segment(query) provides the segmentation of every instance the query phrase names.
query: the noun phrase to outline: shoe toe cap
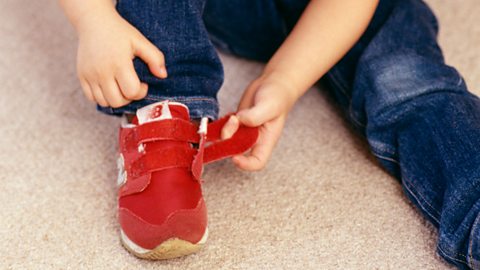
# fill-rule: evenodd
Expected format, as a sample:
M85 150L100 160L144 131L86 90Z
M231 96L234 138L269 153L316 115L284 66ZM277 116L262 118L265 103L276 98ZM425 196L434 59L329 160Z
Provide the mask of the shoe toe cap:
M162 224L153 224L146 221L127 208L123 207L119 207L119 220L122 231L130 240L140 247L146 249L153 249L169 239L179 239L187 241L193 244L197 243L201 240L205 233L207 225L206 207L203 199L199 199L198 206L192 209L180 209L170 214Z

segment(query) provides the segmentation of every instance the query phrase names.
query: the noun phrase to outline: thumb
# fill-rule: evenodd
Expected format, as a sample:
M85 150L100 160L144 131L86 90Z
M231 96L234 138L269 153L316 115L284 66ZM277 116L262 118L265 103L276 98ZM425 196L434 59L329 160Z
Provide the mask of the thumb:
M236 132L239 128L239 122L238 118L234 115L231 115L228 121L226 122L221 131L221 139L224 140L231 138Z
M273 104L267 100L256 104L252 107L245 109L239 111L236 115L240 123L244 124L244 125L252 127L256 127L261 125L273 119L277 116L277 112L278 108L275 108L274 104Z
M144 61L148 65L149 69L152 73L154 75L159 78L163 79L168 76L165 65L165 61L164 54L154 45L145 37L141 37L134 45L134 55L138 57Z

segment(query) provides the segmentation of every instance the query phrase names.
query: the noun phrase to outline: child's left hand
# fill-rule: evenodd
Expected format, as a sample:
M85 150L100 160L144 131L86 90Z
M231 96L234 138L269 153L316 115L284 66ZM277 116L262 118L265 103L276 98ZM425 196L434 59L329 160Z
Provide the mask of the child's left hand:
M233 156L233 161L239 168L252 171L262 169L266 164L281 134L288 113L297 99L302 95L346 54L358 40L368 26L374 14L379 0L326 1L310 1L301 17L290 34L268 62L265 68L264 74L250 84L246 90L241 100L237 117L231 117L222 131L222 138L228 138L237 131L240 122L247 126L260 127L260 132L258 140L248 155Z
M237 155L232 158L233 162L238 168L249 171L255 171L263 169L267 163L276 144L280 137L288 113L295 102L298 98L292 85L288 84L281 76L269 74L264 74L252 82L245 91L241 99L236 115L231 117L222 130L222 139L230 138L237 130L240 123L252 127L259 127L259 136L257 142L249 153L245 155Z

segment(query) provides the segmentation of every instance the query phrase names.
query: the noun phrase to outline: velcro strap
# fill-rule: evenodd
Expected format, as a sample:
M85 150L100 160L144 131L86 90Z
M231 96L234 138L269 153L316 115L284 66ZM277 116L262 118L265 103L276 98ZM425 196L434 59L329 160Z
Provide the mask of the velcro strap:
M197 151L193 149L186 147L182 147L177 146L164 149L160 151L147 152L132 164L130 168L129 173L132 177L138 177L144 174L171 168L190 168L193 158Z
M194 177L197 181L201 181L201 176L203 171L204 155L205 148L206 136L203 132L201 135L200 133L201 138L199 144L198 150L195 156L194 157L191 168L192 173Z
M221 130L230 117L232 115L228 115L208 125L207 141L213 143L206 147L204 152L203 163L208 163L236 155L241 154L251 148L256 143L258 136L258 127L248 127L241 124L239 128L231 138L225 140L221 140Z
M218 119L215 121L208 124L207 133L207 142L213 142L217 141L221 139L221 132L223 128L223 127L229 119L232 114L228 114L228 115Z
M166 120L149 122L134 128L126 135L124 144L128 150L129 149L135 148L141 143L162 140L166 140L181 141L197 143L199 140L199 136L197 133L198 127L190 122L179 118Z
M166 140L183 141L200 144L198 149L189 148L189 146L176 146L167 148L159 151L147 152L132 164L128 170L129 179L133 179L152 172L172 168L190 168L196 180L200 180L203 168L202 164L213 162L225 158L240 154L250 149L256 143L258 136L258 128L241 125L232 137L225 140L221 140L221 132L223 127L231 115L228 115L208 124L206 135L197 133L198 127L190 122L180 119L173 119L166 121L162 121L146 123L136 128L125 137L125 144L129 147L136 147L141 143L159 140Z

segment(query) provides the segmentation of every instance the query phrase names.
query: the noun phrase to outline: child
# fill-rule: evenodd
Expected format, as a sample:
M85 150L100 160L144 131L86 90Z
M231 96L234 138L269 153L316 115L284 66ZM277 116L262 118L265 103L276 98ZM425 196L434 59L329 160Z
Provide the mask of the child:
M78 73L84 94L99 105L99 110L109 114L129 116L129 123L124 123L120 132L119 216L123 244L133 253L141 258L159 259L175 257L195 252L207 240L206 211L199 182L202 164L231 155L234 163L241 169L253 171L264 167L281 133L287 114L298 98L322 77L326 78L338 102L351 122L368 140L372 152L389 172L400 180L406 194L419 209L440 230L437 249L444 259L462 269L480 269L480 136L480 100L469 92L460 74L453 68L446 65L436 39L438 24L430 9L420 0L228 0L119 0L115 9L110 0L60 0L64 10L79 34ZM264 72L245 89L236 115L208 124L203 119L216 119L218 110L216 95L223 81L222 66L212 44L221 49L243 57L267 62ZM249 154L239 155L256 141ZM205 146L206 141L214 142L211 146Z

